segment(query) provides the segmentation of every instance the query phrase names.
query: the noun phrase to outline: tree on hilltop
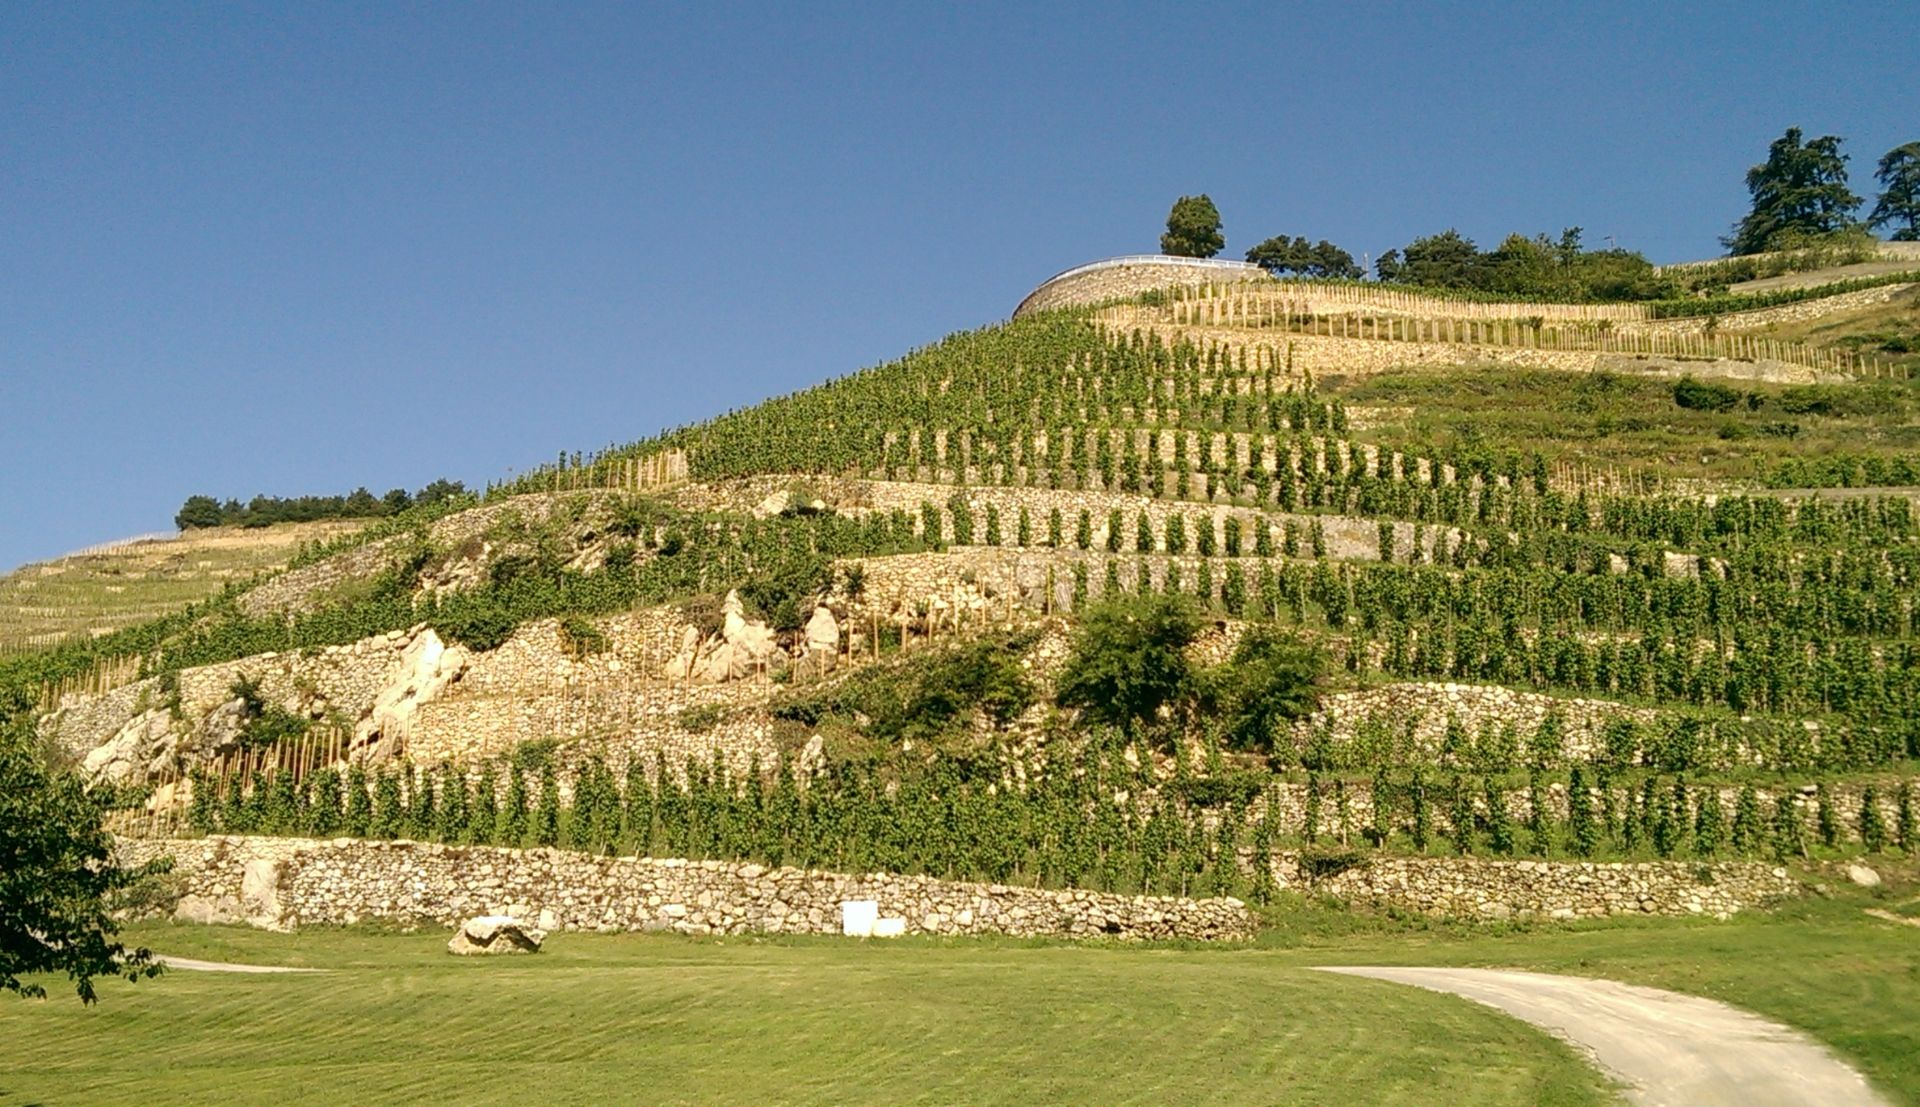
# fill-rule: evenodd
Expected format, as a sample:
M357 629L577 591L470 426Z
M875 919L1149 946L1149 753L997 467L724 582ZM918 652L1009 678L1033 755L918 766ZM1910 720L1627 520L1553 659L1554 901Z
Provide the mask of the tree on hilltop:
M1280 235L1265 240L1246 251L1246 261L1259 265L1275 276L1290 273L1306 277L1340 279L1357 279L1365 275L1349 252L1324 239L1310 246L1305 238Z
M1205 193L1197 196L1182 196L1173 205L1167 220L1167 230L1161 237L1160 243L1163 254L1174 256L1208 258L1217 255L1225 246L1220 215L1215 205Z
M1377 260L1376 271L1380 281L1438 287L1476 287L1483 256L1474 243L1451 228L1443 233L1416 239L1401 250L1389 250Z
M1920 141L1905 143L1891 150L1879 161L1875 176L1883 188L1868 219L1869 226L1877 229L1888 226L1897 227L1891 237L1894 241L1920 241Z
M160 967L145 948L130 951L113 939L118 929L110 914L110 898L147 874L114 866L111 856L111 837L102 827L102 808L73 772L48 765L36 746L29 704L0 704L0 822L0 990L37 998L47 993L30 975L61 973L71 979L83 1004L95 1002L94 978L122 976L132 980L158 975Z
M1796 246L1806 241L1844 231L1855 225L1852 214L1862 200L1848 188L1846 164L1848 156L1840 152L1841 137L1827 135L1803 143L1801 128L1791 127L1770 145L1767 161L1750 168L1745 178L1752 200L1752 210L1734 226L1732 235L1722 241L1737 256Z

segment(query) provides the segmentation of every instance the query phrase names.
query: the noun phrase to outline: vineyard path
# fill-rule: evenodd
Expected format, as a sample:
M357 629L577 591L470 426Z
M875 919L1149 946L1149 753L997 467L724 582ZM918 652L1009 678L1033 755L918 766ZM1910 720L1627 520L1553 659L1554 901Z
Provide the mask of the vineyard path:
M1515 971L1464 968L1328 967L1321 970L1384 980L1451 993L1493 1007L1549 1031L1584 1050L1606 1073L1625 1084L1628 1102L1645 1105L1736 1105L1758 1107L1881 1105L1887 1102L1872 1090L1861 1074L1800 1033L1714 1000L1613 981Z

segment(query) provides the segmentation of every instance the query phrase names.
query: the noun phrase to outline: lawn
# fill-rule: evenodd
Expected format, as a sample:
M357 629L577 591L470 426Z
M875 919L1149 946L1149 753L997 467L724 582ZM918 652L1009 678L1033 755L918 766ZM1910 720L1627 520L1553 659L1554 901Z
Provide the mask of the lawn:
M155 982L108 985L91 1011L64 994L45 1002L0 999L0 1105L120 1103L696 1103L713 1102L854 1103L1586 1103L1606 1100L1601 1080L1553 1038L1464 1000L1379 982L1310 973L1311 964L1490 965L1618 979L1718 998L1803 1029L1858 1066L1895 1101L1920 1104L1920 929L1867 918L1863 906L1900 910L1911 893L1851 892L1725 923L1658 920L1488 928L1356 914L1298 902L1276 912L1254 947L1152 947L919 939L863 944L820 938L695 940L663 935L557 935L537 958L459 961L443 953L445 933L312 928L287 936L236 928L142 924L130 937L178 956L327 968L323 976L252 976L174 972Z
M1605 1101L1603 1085L1569 1049L1534 1029L1453 997L1314 973L1271 953L979 942L698 941L658 935L557 935L537 958L456 960L444 952L445 933L407 935L313 929L292 936L185 927L138 929L137 939L182 955L328 966L329 973L289 977L173 972L157 981L109 986L91 1011L67 996L43 1002L0 999L0 1104L755 1103L1384 1103L1573 1104Z

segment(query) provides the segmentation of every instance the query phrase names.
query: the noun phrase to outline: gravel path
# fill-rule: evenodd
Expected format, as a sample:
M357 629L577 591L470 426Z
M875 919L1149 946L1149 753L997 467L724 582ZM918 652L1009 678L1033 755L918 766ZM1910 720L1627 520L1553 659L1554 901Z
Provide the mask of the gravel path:
M1369 977L1461 995L1542 1027L1582 1048L1610 1075L1626 1083L1629 1101L1647 1105L1732 1105L1762 1107L1881 1105L1885 1103L1857 1072L1802 1034L1725 1004L1693 996L1604 980L1502 970L1398 967L1324 967L1320 970Z
M221 972L252 974L311 973L326 971L319 969L217 962L155 954L155 960L170 969L190 971Z

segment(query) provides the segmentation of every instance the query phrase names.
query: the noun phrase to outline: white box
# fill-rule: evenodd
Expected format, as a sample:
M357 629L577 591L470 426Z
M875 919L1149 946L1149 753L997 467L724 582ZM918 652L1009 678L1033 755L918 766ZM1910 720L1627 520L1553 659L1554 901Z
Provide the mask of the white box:
M905 932L906 926L906 919L898 917L886 917L876 919L872 927L871 935L876 938L889 938L902 936Z
M869 937L874 934L878 917L878 902L873 900L849 900L842 903L842 919L843 935L854 937Z

